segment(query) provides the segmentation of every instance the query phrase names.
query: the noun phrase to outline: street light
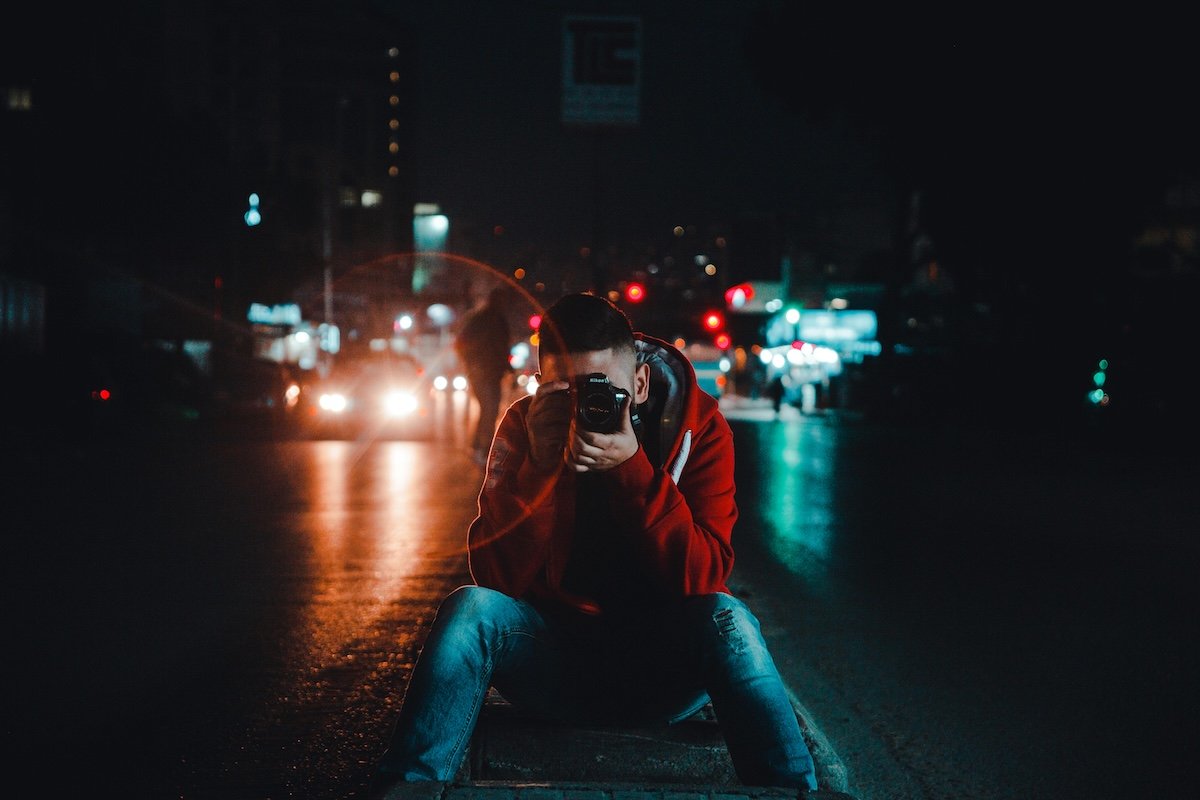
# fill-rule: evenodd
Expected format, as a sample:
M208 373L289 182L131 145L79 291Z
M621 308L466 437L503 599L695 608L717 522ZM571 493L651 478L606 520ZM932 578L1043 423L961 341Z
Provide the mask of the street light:
M249 206L243 216L245 223L248 227L254 227L261 223L262 217L259 207L260 203L260 196L256 193L250 193L248 200Z

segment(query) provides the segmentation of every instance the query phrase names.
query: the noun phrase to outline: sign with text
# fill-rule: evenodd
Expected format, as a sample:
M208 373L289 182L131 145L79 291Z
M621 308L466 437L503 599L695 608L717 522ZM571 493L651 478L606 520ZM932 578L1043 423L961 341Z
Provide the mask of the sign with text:
M248 321L258 324L269 325L298 325L301 321L301 310L299 305L294 303L275 304L271 306L261 303L251 303L247 315Z
M641 22L639 17L617 16L583 16L569 15L564 17L563 32L562 95L562 119L565 124L582 125L633 126L639 124L639 101L641 78Z

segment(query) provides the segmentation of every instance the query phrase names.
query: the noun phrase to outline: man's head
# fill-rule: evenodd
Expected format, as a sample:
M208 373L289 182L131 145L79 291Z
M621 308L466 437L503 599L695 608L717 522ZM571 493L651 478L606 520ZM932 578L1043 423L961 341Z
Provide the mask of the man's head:
M630 391L635 403L645 403L649 389L649 368L637 364L633 331L628 318L619 308L604 298L588 293L564 295L547 309L538 328L540 381L564 380L573 382L575 378L593 373L603 373L614 385Z

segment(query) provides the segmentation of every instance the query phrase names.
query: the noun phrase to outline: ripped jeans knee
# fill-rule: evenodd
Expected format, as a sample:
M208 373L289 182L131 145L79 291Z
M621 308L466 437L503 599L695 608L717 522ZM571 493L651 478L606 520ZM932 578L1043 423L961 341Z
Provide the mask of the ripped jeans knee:
M766 644L762 636L759 621L746 604L737 598L722 592L688 598L687 611L691 621L702 634L703 648L707 657L743 656L757 652L766 655Z

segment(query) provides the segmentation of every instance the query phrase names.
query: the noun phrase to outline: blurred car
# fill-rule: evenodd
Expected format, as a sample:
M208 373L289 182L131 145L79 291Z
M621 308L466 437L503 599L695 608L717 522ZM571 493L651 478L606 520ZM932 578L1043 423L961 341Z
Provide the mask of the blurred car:
M203 422L211 413L213 398L211 382L190 357L178 349L160 342L133 337L111 336L96 344L89 350L62 357L53 367L62 399L71 401L72 413L82 410L80 403L88 404L80 429L93 433L141 433L152 435L166 430L189 428ZM48 409L51 416L57 416L57 410Z
M132 339L111 339L97 343L90 349L65 350L12 360L4 364L5 391L0 392L0 441L8 441L10 437L60 437L66 439L108 434L150 436L193 428L202 421L210 405L210 391L204 376L187 356Z
M465 370L452 345L443 347L433 354L427 362L429 366L426 372L429 384L435 392L461 392L466 391L468 385Z
M414 357L403 354L387 354L335 363L326 378L316 380L307 390L303 419L309 434L323 438L423 438L430 433L431 387L424 368Z
M300 401L300 383L288 366L276 361L237 354L219 354L212 361L212 400L214 404L214 413L220 420L245 421L255 423L272 423L286 421L288 416L295 413Z

